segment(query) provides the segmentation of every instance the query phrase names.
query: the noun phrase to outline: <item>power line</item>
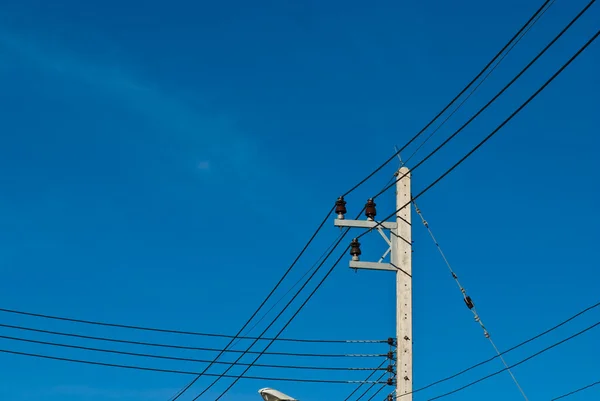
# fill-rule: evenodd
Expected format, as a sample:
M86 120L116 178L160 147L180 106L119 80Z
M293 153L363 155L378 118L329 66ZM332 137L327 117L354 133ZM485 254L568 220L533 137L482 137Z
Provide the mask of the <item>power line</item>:
M527 28L512 44L508 49L500 58L497 63L493 66L483 78L470 92L463 100L422 142L412 153L406 160L405 163L408 163L418 152L445 124L468 100L496 69L508 55L536 24L541 18L552 6L556 0L552 0L543 10L540 14L534 14L528 23L532 22ZM545 3L542 8L547 5Z
M354 389L344 400L344 401L348 401L364 384L362 383ZM376 369L369 374L365 380L369 381L374 374L375 376L376 371ZM381 368L387 361L388 363L388 359L386 359L380 364L378 368Z
M348 195L372 177L393 160L396 156L400 154L413 142L422 134L440 117L481 77L485 72L504 52L527 27L544 9L552 0L546 0L542 5L518 31L504 46L486 65L442 110L413 137L382 164L349 190L342 195L344 197Z
M0 349L0 352L10 354L24 356L75 363L117 368L136 370L157 372L187 375L197 375L199 372L154 368L146 367L142 366L117 364L86 360L60 357L46 355L33 353L16 351L12 350ZM243 376L244 379L257 380L282 381L294 382L315 383L344 384L353 384L360 383L360 381L330 380L291 378L279 378L255 376ZM206 374L206 376L217 376L217 374ZM234 378L235 376L225 376L227 377Z
M242 336L238 336L222 334L188 331L150 327L121 324L64 317L16 310L4 308L0 308L0 312L61 321L108 327L120 328L174 334L211 337L228 338L234 338L242 340L270 340L270 338L265 338ZM341 340L319 339L304 339L280 338L276 341L310 343L387 343L387 340Z
M524 68L489 101L456 131L413 167L411 170L414 170L424 163L441 149L461 132L465 128L493 103L509 88L557 41L561 37L567 32L570 28L591 6L596 1L593 0L585 6L575 18L573 18L569 24L536 55ZM391 188L407 174L405 174L398 178L391 184L372 197L374 199L386 192Z
M375 384L371 384L355 401L359 401L364 397L365 397L368 392L375 386ZM384 387L383 385L369 400L370 400L380 392ZM381 381L386 374L386 372L384 372L377 380L377 381Z
M552 327L502 352L501 355L504 355L525 345L540 338L545 335L550 333L565 325L580 316L596 308L600 307L600 302L599 302L586 308L580 311L559 323ZM490 362L499 357L498 354L488 359L482 361L445 378L436 381L415 390L411 393L417 393L462 375L474 369Z
M520 361L508 367L509 368L513 368L522 364L572 339L577 337L594 328L600 325L600 321L570 336L543 349ZM468 384L456 389L438 396L429 399L426 401L431 401L446 397L447 396L456 393L474 385L497 375L507 370L507 367L500 370L476 380L469 383ZM396 398L403 397L401 395Z
M596 381L598 382L593 383L570 392L562 395L551 400L549 401L555 401L557 400L566 398L570 396L588 389L597 385L600 385L600 381Z
M449 262L431 229L428 222L425 219L420 209L414 201L413 203L415 210L429 234L451 274L458 287L469 310L473 313L475 321L478 322L484 333L484 335L489 341L498 356L510 375L513 381L525 400L529 401L524 391L513 373L509 368L509 366L494 342L492 339L490 334L479 315L471 298L467 293L465 289L460 282L455 272Z
M4 327L14 329L42 333L69 337L109 342L136 345L186 350L219 352L223 349L191 346L176 345L172 344L156 343L119 339L108 337L102 337L48 330L8 324L0 323L0 327ZM373 357L386 357L388 354L328 354L306 353L274 352L270 352L269 355L318 358L347 358L358 357L362 358ZM228 350L225 352L236 353L242 353L245 351L239 350ZM258 351L249 351L245 353L258 354Z
M275 337L276 339L284 331L300 312L333 271L340 261L345 257L345 252L350 247L346 247L340 256L323 277L317 285L300 306L298 310L292 315L286 323L279 331ZM214 400L217 401L225 395L239 380L252 366L262 355L262 353L266 352L270 346L275 342L270 340L266 347L261 352L250 364L243 372L240 376L239 376ZM343 235L336 246L337 247L343 238ZM194 401L202 394L200 394L192 400ZM345 229L346 234L350 229Z
M366 401L372 401L385 387L386 386L382 386Z
M530 19L513 37L503 48L460 93L444 108L419 132L390 158L366 177L355 185L349 190L345 192L343 196L346 196L355 190L382 169L386 165L390 162L403 150L407 147L415 140L444 113L445 113L452 104L465 93L472 84L478 80L481 76L489 67L506 49L520 34L529 24L544 8L551 0L546 0L543 4ZM323 226L325 221L326 221L333 210L333 207L332 207L315 233L311 238L298 257L294 262L290 268L284 275L284 277L288 274L291 269ZM240 334L250 322L258 312L258 309L241 329ZM185 389L172 399L172 401L176 400L181 394L194 383L190 383ZM275 288L259 308L260 310L275 290ZM224 348L226 349L232 344L230 343ZM277 285L278 287L282 280L283 282L283 277ZM215 360L221 356L219 354Z
M171 360L202 363L209 363L211 360L206 360L190 358L177 357L143 353L139 353L109 349L91 347L45 341L35 340L9 336L4 335L0 335L1 339L37 344L66 348L122 355L142 357L167 360ZM253 366L268 368L289 369L312 370L343 371L377 371L382 368L369 368L337 367L305 366L298 366L266 364L256 364ZM232 365L232 362L227 362L219 361L218 364ZM238 365L249 365L246 363L238 363Z
M491 138L531 102L536 97L559 75L594 41L600 33L599 30L593 37L589 39L587 43L583 45L580 49L533 94L495 129L457 162L445 172L409 201L384 219L376 223L373 228L358 235L357 239L362 237L374 229L381 226L382 223L393 217L401 210L408 206L442 180L457 167L461 164ZM592 0L568 26L569 26L585 12L596 0ZM396 180L397 182L407 174L405 174ZM560 36L565 32L566 28L559 34Z

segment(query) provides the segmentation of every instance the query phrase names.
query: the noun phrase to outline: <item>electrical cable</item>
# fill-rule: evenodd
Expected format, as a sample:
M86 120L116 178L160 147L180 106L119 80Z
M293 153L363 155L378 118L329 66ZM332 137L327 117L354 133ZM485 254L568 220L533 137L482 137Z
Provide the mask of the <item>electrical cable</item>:
M83 346L45 341L35 340L9 336L4 335L0 335L0 339L52 346L59 347L114 354L159 359L180 361L202 363L209 363L212 361L208 360L158 355L154 354L138 353L108 349ZM343 367L299 366L264 364L255 364L254 366L267 368L288 369L313 370L342 371L374 371L383 370L380 368L361 368ZM218 364L233 365L232 362L217 361ZM237 364L243 366L247 364L241 362Z
M557 41L568 31L571 27L593 4L596 0L592 0L581 10L577 16L573 18L561 32L553 39L506 85L489 101L476 113L456 131L425 157L410 170L413 171L424 163L434 155L459 134L466 127L473 121L494 102L511 86ZM396 181L388 186L371 198L375 199L390 189L408 173L407 173L396 179Z
M385 387L386 386L382 386L366 401L372 401Z
M575 390L568 393L562 395L551 400L549 401L555 401L557 400L566 398L570 396L588 389L597 385L600 385L600 381L596 381L598 382L593 383Z
M457 285L469 310L473 313L475 321L479 324L483 331L485 336L489 341L503 364L506 368L512 379L525 400L529 401L524 391L513 373L509 368L508 364L492 339L490 334L479 315L477 311L474 303L460 282L455 272L441 248L428 223L425 219L420 208L417 205L415 201L413 203L415 210L429 234L450 272L453 279Z
M0 323L0 327L15 329L40 333L77 338L101 341L125 344L137 345L175 349L201 351L208 351L219 352L223 349L214 348L189 346L159 343L154 343L138 341L119 339L107 337L90 336L81 334L47 330L22 326ZM285 356L319 358L352 358L357 357L361 358L374 357L384 357L388 354L327 354L305 353L273 352L268 352L269 355ZM239 350L228 350L225 352L236 353L242 353L245 351ZM248 351L249 354L258 354L258 351Z
M361 383L358 387L353 390L344 400L344 401L348 401L364 384ZM377 370L374 370L369 374L365 380L367 381L371 379L371 377L375 374ZM384 359L382 363L378 366L378 370L383 367L383 366L387 361L388 363L388 359Z
M542 5L518 31L504 46L487 64L442 110L400 149L377 168L356 184L342 195L344 197L348 195L355 190L372 177L388 164L399 154L403 151L422 134L462 96L485 72L504 52L510 45L544 9L552 0L546 0Z
M93 325L108 327L131 329L145 331L165 333L185 335L227 338L234 338L242 340L270 340L270 338L264 338L244 336L237 336L232 335L211 333L187 331L148 327L120 324L80 319L70 318L57 316L16 310L4 308L0 308L0 312L54 320ZM375 343L387 343L387 340L341 340L319 339L303 339L281 338L276 341L290 342L311 343Z
M300 306L298 310L294 313L282 328L280 329L275 337L276 338L286 329L305 306L308 302L329 276L342 259L346 256L345 252L350 248L346 247L340 256L323 277L317 285L305 300ZM229 385L214 401L217 401L223 397L239 380L252 366L263 355L259 354L245 369L242 374ZM269 342L262 352L266 352L270 346L275 342L270 340ZM192 400L194 401L203 394L200 394ZM346 234L350 229L345 229ZM340 238L340 242L344 238ZM335 246L339 245L339 243Z
M335 245L319 265L311 274L307 280L273 320L263 331L258 338L261 338L281 316L300 294L339 245L349 230L347 229L342 236L341 235ZM338 261L324 277L321 281L298 310L274 338L270 340L266 348L262 351L258 352L257 358L246 368L246 372L250 368L257 359L260 358L273 343L296 316L324 281L329 275L335 266L344 255L344 252ZM177 394L171 401L175 401L191 387L202 375L198 375ZM219 381L221 377L217 377L214 381L197 396L194 400L198 398L211 388ZM242 353L234 363L236 363L257 343L258 339L257 339ZM222 374L224 374L230 370L233 365L232 365ZM236 379L233 384L237 383ZM229 390L230 386L225 392Z
M0 349L0 353L4 353L16 355L33 357L37 358L62 361L68 362L109 367L136 370L178 374L187 375L197 375L199 372L194 372L177 370L153 368L133 365L125 365L78 359L59 357L33 353L16 351L12 350ZM287 378L279 378L255 376L244 376L243 379L258 380L281 381L295 382L314 383L345 384L353 384L360 383L360 381L328 380L315 379ZM207 376L217 376L217 374L204 374ZM228 378L237 378L237 376L229 375Z
M516 363L508 367L511 369L524 363L562 344L587 332L600 325L600 320L598 322L568 337L545 348ZM507 370L507 367L500 370L476 380L469 383L463 386L438 396L429 399L426 401L431 401L436 400L461 391L474 385L497 375ZM404 395L401 395L397 397L398 399Z
M504 54L500 58L497 63L493 66L483 78L470 92L454 110L439 124L411 154L404 163L408 163L418 152L445 124L468 100L496 69L508 55L536 24L543 16L554 4L556 0L552 0L542 12L536 16L532 23L527 28L512 44Z
M582 315L596 308L600 307L600 302L599 302L582 310L573 315L550 328L534 336L529 338L502 352L501 355L504 355L544 336L556 330ZM472 370L488 363L498 358L498 354L492 357L482 361L458 372L412 391L412 393L417 393L462 375Z
M401 207L381 221L377 222L371 230L381 226L383 222L387 221L394 216L401 210L408 206L438 183L454 170L490 139L522 110L536 97L559 75L594 41L600 33L599 30L593 37L589 39L587 43L582 46L578 51L535 92L495 129L445 172L409 201ZM366 231L355 238L360 238L368 233L370 231ZM587 10L591 4L592 4L596 1L592 0L586 7L584 10ZM398 181L410 173L406 173L397 180Z
M359 401L364 397L365 397L368 392L375 386L375 384L371 384L355 401ZM377 380L377 381L381 381L383 378L387 373L388 372L384 372ZM381 391L384 387L383 385L373 396L371 399Z

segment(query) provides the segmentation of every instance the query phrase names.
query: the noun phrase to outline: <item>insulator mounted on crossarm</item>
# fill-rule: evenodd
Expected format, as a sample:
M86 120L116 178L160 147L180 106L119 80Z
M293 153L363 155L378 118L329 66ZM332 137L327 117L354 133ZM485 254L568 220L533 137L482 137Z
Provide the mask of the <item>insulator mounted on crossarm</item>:
M351 245L350 254L351 255L353 261L359 261L361 253L360 246L361 245L357 238L354 238L351 242L350 247Z
M345 201L343 196L341 196L336 200L335 207L335 213L337 214L337 218L341 220L345 219L345 215L347 212L346 206L346 201Z

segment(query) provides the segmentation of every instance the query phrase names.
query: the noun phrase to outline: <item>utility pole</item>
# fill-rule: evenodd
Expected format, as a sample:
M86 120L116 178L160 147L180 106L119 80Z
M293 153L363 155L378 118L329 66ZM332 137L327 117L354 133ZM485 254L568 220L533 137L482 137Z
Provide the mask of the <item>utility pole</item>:
M334 223L337 227L360 228L378 231L389 246L388 250L383 255L378 262L368 262L360 260L361 251L360 244L356 238L351 241L351 251L352 259L349 264L350 268L391 271L396 273L396 397L402 396L402 401L412 401L413 378L412 372L412 258L410 170L404 166L396 173L399 179L396 183L396 210L401 209L396 214L396 221L380 222L375 221L376 210L374 201L369 199L365 207L366 220L345 220L346 211L344 198L339 198L336 204L336 212L338 216ZM389 263L383 262L389 253ZM388 238L387 231L391 232Z

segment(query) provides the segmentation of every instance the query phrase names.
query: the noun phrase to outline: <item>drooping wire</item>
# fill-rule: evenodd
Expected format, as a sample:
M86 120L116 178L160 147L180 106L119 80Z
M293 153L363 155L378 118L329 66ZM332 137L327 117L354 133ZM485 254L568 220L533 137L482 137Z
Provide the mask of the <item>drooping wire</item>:
M325 281L344 257L346 256L345 253L349 248L348 245L343 251L340 256L330 268L317 285L300 306L297 311L293 314L282 328L278 332L275 337L276 338L286 329L305 306L312 297L323 284ZM241 375L237 378L214 400L217 401L223 397L239 380L252 366L263 354L259 354L250 364L250 366L247 366ZM266 352L269 348L275 341L269 341L269 342L262 352ZM201 394L192 400L195 401ZM350 229L345 229L346 234ZM340 238L340 242L344 238Z
M409 201L394 212L382 220L378 221L371 230L381 226L383 222L387 221L393 217L401 210L408 206L417 199L436 185L461 164L482 146L498 132L521 111L549 85L557 77L600 35L600 30L591 38L557 71L536 91L487 136L481 141L458 161L424 189L415 196ZM587 10L596 0L592 0L584 10ZM367 234L367 231L357 236L357 239ZM398 181L405 177L409 172L400 177L395 181ZM576 19L582 14L579 14Z
M551 7L555 2L555 0L551 0L550 4L544 4L542 8L545 8L540 13L532 17L532 21L527 27L500 58L497 62L488 72L483 78L469 93L453 111L431 132L411 154L407 159L405 163L408 163L418 152L445 124L468 100L496 69L500 65L504 59L528 33Z
M432 231L426 219L424 218L421 210L415 202L413 202L415 210L429 234L442 258L448 268L453 279L456 283L463 297L463 299L468 308L473 314L475 321L479 324L483 331L485 337L487 338L505 367L510 376L525 400L529 401L524 391L513 373L510 369L508 364L497 347L490 334L479 315L477 311L474 303L460 282L457 275L448 260Z
M506 50L531 23L544 9L552 0L546 0L540 7L518 31L470 82L444 107L441 111L401 148L397 152L391 156L383 163L350 189L343 194L344 197L348 195L355 190L372 177L393 160L396 156L402 152L421 135L440 117L478 80L485 72Z
M372 395L367 401L371 401L386 387L384 386L380 386L380 388L373 394Z
M504 355L544 336L554 331L570 322L580 316L596 308L600 307L600 302L599 302L586 308L580 311L559 323L552 327L534 336L529 338L514 346L502 352L501 355ZM498 354L492 357L482 361L458 372L412 391L412 393L417 393L447 381L451 380L468 372L474 369L484 365L498 358Z
M508 367L510 369L514 368L546 352L587 332L600 325L600 321L562 340L551 345ZM465 385L451 391L435 397L427 399L427 401L431 401L439 399L461 391L474 385L497 375L507 370L507 368L504 368L493 373L471 382ZM400 395L398 398L402 397L404 395Z
M367 381L371 379L379 369L381 369L386 362L389 363L389 359L384 359L382 363L378 366L378 369L373 371L369 374L365 380ZM354 389L344 400L344 401L348 401L364 384L362 383Z
M79 319L29 312L4 308L0 308L0 312L41 318L62 321L109 327L121 328L164 333L198 336L228 338L235 338L239 340L253 340L258 339L267 341L271 338L262 338L247 336L237 336L232 335L211 333L187 331L159 328L138 326ZM309 339L287 338L280 338L276 341L290 342L311 343L378 343L382 344L387 343L387 340L345 340L323 339Z
M592 0L560 32L508 83L490 100L457 130L414 166L410 169L413 171L424 163L450 142L454 138L492 104L509 88L544 54L551 47L568 31L571 27L591 6L596 0ZM391 188L407 174L404 174L396 179L394 182L371 198L375 199L386 192Z
M43 359L53 360L76 363L117 368L136 370L187 375L196 375L199 373L189 371L166 369L155 368L133 365L125 365L86 360L70 358L52 356L40 354L10 350L0 349L0 353L33 357ZM273 381L301 382L308 383L350 384L360 383L361 381L330 380L320 379L288 378L253 376L243 376L244 379L254 380ZM236 378L238 376L228 375L227 378ZM206 376L219 376L214 374L206 374Z
M344 235L340 236L336 244L322 261L292 298L288 302L274 319L263 331L258 337L262 337L281 316L294 301L317 273L323 265L339 245L349 230L345 230ZM342 254L336 263L332 268L323 278L314 290L300 307L292 316L285 325L274 338L275 339L270 340L266 348L258 352L258 355L254 361L246 368L245 372L263 355L285 329L297 315L304 306L329 275L335 266L344 255L344 252ZM198 375L171 401L174 401L187 391L202 375ZM218 376L214 381L193 399L195 400L205 393L222 378ZM237 359L234 363L236 363L255 345L258 340L255 340ZM228 372L233 365L232 364L224 373ZM233 384L237 383L239 377L233 382ZM234 385L232 385L224 392L226 392Z
M143 353L139 353L101 348L83 346L45 341L35 340L9 336L4 335L0 335L0 339L23 342L34 344L49 345L49 346L83 350L120 355L123 355L158 359L202 363L209 363L212 361L208 360L159 355ZM344 371L380 371L382 368L370 368L338 367L290 365L256 364L254 366L267 368L288 369L311 370ZM232 365L233 362L218 361L217 364ZM238 364L243 366L248 364L239 362Z
M368 394L375 385L376 384L372 384L354 401L359 401ZM388 373L386 372L385 372L376 380L378 381L382 381L383 377ZM373 396L370 400L382 390L385 386L381 386L381 387Z
M219 352L223 349L193 346L188 346L160 343L154 343L138 341L119 339L108 337L91 336L87 335L41 329L15 325L0 323L0 327L54 335L69 337L124 344L138 345L174 349L200 351L206 351ZM268 352L269 355L301 357L320 358L352 358L356 357L365 358L385 357L387 354L327 354L305 353L275 352ZM225 352L234 353L242 353L245 351L229 349ZM249 354L258 354L258 351L248 351Z
M593 387L597 385L600 385L600 381L596 381L598 382L592 383L590 384L575 390L552 399L549 401L555 401L557 400L566 398L583 391Z

